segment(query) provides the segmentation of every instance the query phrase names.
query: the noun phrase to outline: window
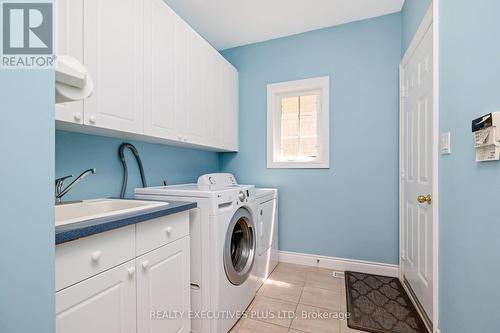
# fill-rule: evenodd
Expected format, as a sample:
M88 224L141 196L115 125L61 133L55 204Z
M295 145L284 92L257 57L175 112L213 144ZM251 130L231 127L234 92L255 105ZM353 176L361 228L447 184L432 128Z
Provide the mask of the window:
M268 128L267 132L268 148L268 168L329 168L329 77L316 78L272 84L268 85Z

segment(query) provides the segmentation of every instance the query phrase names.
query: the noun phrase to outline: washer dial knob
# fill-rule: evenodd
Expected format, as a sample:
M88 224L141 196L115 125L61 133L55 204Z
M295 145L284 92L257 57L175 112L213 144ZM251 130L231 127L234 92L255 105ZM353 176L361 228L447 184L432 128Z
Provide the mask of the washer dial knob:
M241 202L244 202L246 198L246 194L242 191L240 191L238 197Z

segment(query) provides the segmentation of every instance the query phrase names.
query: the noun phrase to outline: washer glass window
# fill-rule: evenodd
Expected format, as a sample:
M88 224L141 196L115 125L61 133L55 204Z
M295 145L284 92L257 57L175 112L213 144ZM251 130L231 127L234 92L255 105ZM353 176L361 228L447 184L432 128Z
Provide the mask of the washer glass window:
M236 211L232 218L227 231L224 249L224 265L227 277L232 284L239 285L245 282L250 274L253 265L255 252L255 230L251 215L246 209L242 208Z

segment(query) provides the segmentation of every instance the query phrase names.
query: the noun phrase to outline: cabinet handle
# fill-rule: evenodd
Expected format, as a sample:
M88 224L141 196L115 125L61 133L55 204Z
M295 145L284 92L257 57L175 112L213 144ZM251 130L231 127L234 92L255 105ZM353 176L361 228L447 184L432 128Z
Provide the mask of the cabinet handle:
M91 124L95 124L96 122L96 117L95 116L91 116L89 117L89 121Z
M165 230L166 234L169 235L172 233L173 229L172 227L167 227Z
M74 119L76 122L80 122L82 118L82 117L81 113L74 113Z
M135 267L129 267L127 271L129 276L133 276L135 272L136 268L135 270Z
M146 260L142 262L142 265L143 269L147 269L148 265L149 265L149 261L147 260Z
M96 251L91 254L91 258L93 262L97 262L100 258L102 253L100 252L102 251Z

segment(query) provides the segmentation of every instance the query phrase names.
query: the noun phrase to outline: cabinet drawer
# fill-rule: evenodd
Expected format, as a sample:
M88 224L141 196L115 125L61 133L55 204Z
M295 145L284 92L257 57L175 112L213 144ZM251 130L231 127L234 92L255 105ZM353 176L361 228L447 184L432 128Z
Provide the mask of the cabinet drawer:
M56 246L56 291L60 290L115 266L135 258L135 225L129 226L109 231L61 244Z
M146 222L140 223L136 225L136 254L138 256L164 245L179 239L189 234L189 211L183 212L158 218Z

